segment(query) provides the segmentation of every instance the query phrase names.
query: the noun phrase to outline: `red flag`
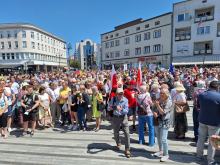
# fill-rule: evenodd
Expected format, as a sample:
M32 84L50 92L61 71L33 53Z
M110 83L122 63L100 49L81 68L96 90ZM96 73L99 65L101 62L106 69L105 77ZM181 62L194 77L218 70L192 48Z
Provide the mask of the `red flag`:
M117 88L117 75L115 70L114 65L112 65L111 78L111 89L116 88Z
M192 73L198 73L198 69L199 70L196 64L195 66L194 66L192 71L194 72Z
M137 86L140 86L142 83L142 75L141 66L141 62L139 62L139 64L137 76Z

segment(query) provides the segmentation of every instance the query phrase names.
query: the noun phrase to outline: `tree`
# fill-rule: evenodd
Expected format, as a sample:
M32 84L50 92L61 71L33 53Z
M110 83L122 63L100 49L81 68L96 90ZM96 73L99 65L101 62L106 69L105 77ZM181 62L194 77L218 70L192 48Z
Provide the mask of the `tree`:
M76 60L70 59L70 67L76 68L80 69L81 67L81 66L80 62Z

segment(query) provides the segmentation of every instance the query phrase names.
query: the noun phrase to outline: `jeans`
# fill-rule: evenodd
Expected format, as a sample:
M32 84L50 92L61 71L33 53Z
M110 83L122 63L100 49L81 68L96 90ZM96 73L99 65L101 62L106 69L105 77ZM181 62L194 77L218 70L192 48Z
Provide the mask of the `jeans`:
M195 140L197 143L198 139L198 136L199 122L198 120L199 112L196 108L193 108L193 119L194 133Z
M85 119L86 114L86 110L83 108L79 106L77 112L78 120L80 128L85 127L83 128L87 128L86 117Z
M219 127L211 126L200 123L199 124L199 134L197 146L197 156L202 157L203 155L204 149L204 145L207 137L207 133L209 137L210 137L215 134L216 134L219 129ZM208 154L207 158L209 163L214 162L215 150L215 149L209 142L208 149Z
M163 155L166 156L168 155L168 144L167 140L168 134L168 128L165 128L156 126L155 129L156 134L159 148L160 151L163 151Z
M154 129L153 120L153 116L138 116L138 125L139 139L139 143L141 143L141 144L145 143L144 134L144 127L146 124L146 123L148 124L149 134L149 146L153 146L154 144Z

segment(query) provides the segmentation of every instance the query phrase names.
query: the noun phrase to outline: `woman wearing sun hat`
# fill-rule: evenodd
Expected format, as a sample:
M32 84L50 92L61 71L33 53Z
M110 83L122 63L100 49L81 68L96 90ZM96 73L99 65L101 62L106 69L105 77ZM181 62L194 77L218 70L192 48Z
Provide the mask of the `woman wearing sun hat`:
M187 112L177 112L177 106L182 106L186 104L187 102L185 93L185 89L183 85L181 84L177 84L176 88L176 93L174 97L173 98L173 102L175 106L174 118L174 131L177 139L184 139L185 137L185 133L187 132L188 128L186 113Z

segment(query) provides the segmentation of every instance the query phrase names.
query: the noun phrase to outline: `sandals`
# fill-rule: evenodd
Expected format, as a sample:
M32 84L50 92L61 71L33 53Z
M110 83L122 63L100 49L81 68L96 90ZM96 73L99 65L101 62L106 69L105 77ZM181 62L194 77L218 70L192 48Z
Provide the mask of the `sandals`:
M131 154L129 150L125 151L125 156L128 158L132 157L131 156Z

